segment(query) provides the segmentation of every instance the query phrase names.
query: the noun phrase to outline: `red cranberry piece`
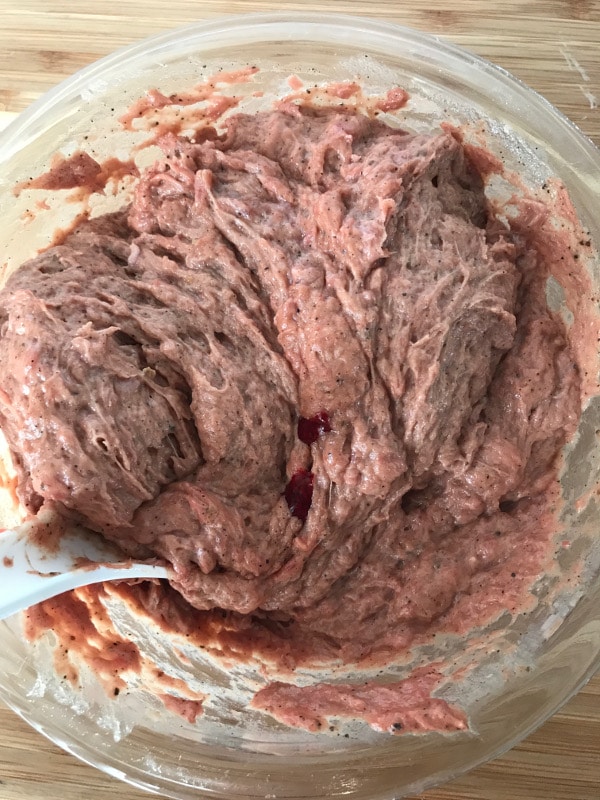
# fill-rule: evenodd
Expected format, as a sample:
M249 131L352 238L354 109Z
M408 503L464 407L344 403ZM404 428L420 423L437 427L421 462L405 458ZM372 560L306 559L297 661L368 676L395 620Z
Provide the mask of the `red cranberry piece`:
M303 521L306 520L312 501L314 476L312 472L304 469L299 469L290 479L285 489L284 495L291 514Z
M300 417L298 424L298 438L304 443L309 445L317 441L321 434L332 431L329 416L326 411L322 411L309 418Z

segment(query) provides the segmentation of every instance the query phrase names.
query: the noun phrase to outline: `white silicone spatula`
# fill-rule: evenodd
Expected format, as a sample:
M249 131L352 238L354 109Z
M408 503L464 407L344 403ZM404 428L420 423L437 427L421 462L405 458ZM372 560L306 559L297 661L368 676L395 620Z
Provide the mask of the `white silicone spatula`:
M0 533L0 620L34 604L75 588L104 581L151 578L167 578L168 574L166 567L153 564L135 562L130 560L98 535L86 529L69 525L61 534L56 548L48 550L36 543L37 536L32 536L35 527L39 525L39 519Z

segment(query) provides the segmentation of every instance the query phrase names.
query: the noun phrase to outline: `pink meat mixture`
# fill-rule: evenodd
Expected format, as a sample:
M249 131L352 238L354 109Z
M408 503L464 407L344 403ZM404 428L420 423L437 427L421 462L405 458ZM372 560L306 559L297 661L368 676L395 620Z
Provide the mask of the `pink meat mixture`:
M141 175L130 207L83 223L58 244L19 268L1 292L0 422L20 474L20 496L33 513L44 504L99 531L136 559L159 556L173 565L172 585L194 609L250 620L310 654L312 642L326 642L330 652L350 661L407 646L414 637L458 614L464 626L476 624L524 596L547 556L548 526L541 532L559 451L575 430L581 407L580 376L561 320L548 311L544 292L549 269L524 237L497 220L486 199L482 177L458 140L446 131L414 136L352 111L287 105L274 111L228 118L223 136L207 131L193 141L167 134L161 141L165 159ZM181 605L165 587L161 619L181 617Z

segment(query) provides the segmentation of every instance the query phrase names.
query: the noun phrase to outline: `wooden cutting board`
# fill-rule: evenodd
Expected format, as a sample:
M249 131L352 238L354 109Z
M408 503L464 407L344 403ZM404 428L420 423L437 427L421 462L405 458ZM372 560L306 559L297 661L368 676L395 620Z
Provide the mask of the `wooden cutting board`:
M24 108L44 91L79 68L121 46L154 33L192 21L227 14L281 9L336 11L376 17L436 33L503 66L544 95L600 146L600 0L505 0L496 4L485 0L456 0L450 5L439 5L433 0L335 0L331 2L247 2L240 0L95 0L81 4L67 0L0 0L0 123ZM600 675L548 723L505 756L442 788L425 793L418 800L600 800ZM0 800L112 800L116 794L122 800L141 800L148 796L82 764L42 738L8 710L0 707Z

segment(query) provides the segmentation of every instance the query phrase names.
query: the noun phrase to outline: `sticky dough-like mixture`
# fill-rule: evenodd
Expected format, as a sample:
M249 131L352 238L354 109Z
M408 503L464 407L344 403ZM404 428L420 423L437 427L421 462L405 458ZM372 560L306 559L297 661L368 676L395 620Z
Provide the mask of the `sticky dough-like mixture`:
M486 582L494 598L510 583L514 562L539 564L539 548L529 551L522 532L535 528L562 446L575 429L581 406L579 374L560 319L548 311L545 298L547 271L534 250L496 218L485 198L482 177L458 140L446 131L414 136L352 111L302 108L291 104L270 112L230 117L221 136L208 132L192 141L169 134L161 139L165 159L142 174L130 207L81 224L61 242L17 269L1 292L0 421L19 472L19 494L33 513L44 504L99 531L136 559L159 556L173 565L172 585L196 610L224 609L290 628L298 642L320 636L347 659L357 659L437 623L460 601L468 619L468 596L478 597L473 622L485 604L475 589ZM169 619L170 595L165 588L163 618Z

